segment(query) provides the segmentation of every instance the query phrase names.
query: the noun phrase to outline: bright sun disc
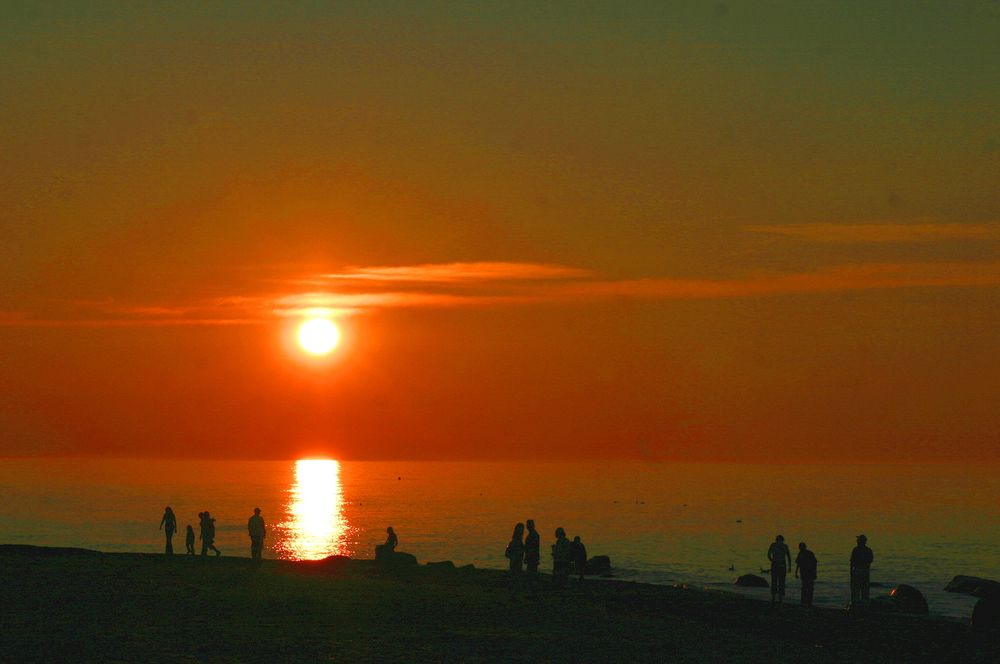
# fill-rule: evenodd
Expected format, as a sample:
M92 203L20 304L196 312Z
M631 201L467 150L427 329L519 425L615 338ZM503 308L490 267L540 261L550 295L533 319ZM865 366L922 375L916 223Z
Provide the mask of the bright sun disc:
M303 350L313 355L324 355L332 351L340 341L340 331L334 323L324 318L315 318L306 321L299 326L298 333L298 341Z

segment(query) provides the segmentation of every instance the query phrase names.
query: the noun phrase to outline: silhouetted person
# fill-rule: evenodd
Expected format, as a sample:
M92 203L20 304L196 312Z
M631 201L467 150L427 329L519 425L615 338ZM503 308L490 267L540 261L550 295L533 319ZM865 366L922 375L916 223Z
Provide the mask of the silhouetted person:
M375 550L376 559L391 556L398 544L398 538L391 526L387 528L387 537L385 543L380 545L376 545Z
M800 542L798 546L799 551L795 561L795 578L801 578L801 604L808 607L812 605L814 590L814 584L817 577L817 570L818 562L813 552L807 549L806 543Z
M189 555L195 555L195 534L193 528L189 523L186 528L186 553Z
M535 524L532 519L528 519L526 523L527 527L527 534L525 539L524 550L525 562L529 589L534 593L535 587L537 580L537 572L540 561L540 538L539 534L535 528Z
M202 541L201 555L206 556L209 549L213 550L216 556L221 556L221 551L215 547L214 543L215 535L215 519L211 517L209 511L199 513L200 523L200 537Z
M558 527L555 532L556 542L551 546L553 562L553 582L558 587L564 587L567 581L569 572L569 565L571 558L571 549L569 540L566 537L563 527Z
M160 528L165 531L166 542L165 549L165 554L173 555L172 538L177 529L177 520L171 507L167 506L161 519Z
M870 577L870 569L874 559L873 551L867 546L867 538L864 534L856 536L857 545L852 551L850 559L851 585L851 602L853 607L860 602L868 603L869 599Z
M515 525L511 539L507 545L505 552L505 557L507 557L509 562L509 586L512 596L520 584L521 571L525 552L524 541L524 532L525 528L524 524L519 522Z
M771 563L771 586L772 604L776 598L779 603L782 603L785 593L785 584L787 571L791 566L792 561L788 546L784 542L784 537L781 535L777 535L775 541L770 546L768 550L767 556Z
M248 520L248 531L251 542L251 560L258 561L262 560L262 553L266 531L264 519L260 516L261 510L259 507L254 509L254 514Z
M573 541L570 544L571 556L576 572L579 576L579 581L583 581L585 575L587 562L587 553L585 545L582 542L580 536L575 536Z

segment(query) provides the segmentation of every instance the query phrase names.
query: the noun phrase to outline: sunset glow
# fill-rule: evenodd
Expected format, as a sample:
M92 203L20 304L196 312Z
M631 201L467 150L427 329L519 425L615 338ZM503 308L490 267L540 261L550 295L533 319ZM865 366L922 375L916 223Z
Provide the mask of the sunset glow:
M775 456L801 462L999 461L1000 325L1000 7L995 3L829 3L639 2L549 3L395 3L266 3L256 11L225 0L196 12L167 3L27 3L0 22L4 88L2 165L10 172L0 196L0 457L50 455L294 459L313 454L341 459L610 459L756 463Z
M298 342L302 349L313 355L325 355L333 351L340 342L340 329L331 321L324 318L312 318L301 324L298 330Z

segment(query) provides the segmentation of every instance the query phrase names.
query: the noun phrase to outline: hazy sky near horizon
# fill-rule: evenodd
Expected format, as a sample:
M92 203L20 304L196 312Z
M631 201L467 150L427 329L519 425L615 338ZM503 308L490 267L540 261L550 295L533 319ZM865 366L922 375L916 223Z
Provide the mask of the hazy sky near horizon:
M983 2L281 3L3 3L0 17L0 456L43 454L381 458L606 457L758 461L997 460L1000 449L1000 3ZM292 343L295 324L317 306L334 312L345 338L330 360L307 359Z

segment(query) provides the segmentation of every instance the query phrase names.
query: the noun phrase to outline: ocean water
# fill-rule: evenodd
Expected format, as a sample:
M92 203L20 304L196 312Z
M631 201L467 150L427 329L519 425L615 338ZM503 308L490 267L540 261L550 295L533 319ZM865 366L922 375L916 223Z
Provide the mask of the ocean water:
M250 556L245 521L259 506L269 528L265 551L266 558L313 559L335 554L369 558L391 524L399 535L401 550L415 554L421 562L443 560L495 568L505 567L504 549L515 522L534 517L543 539L543 568L551 566L547 554L556 526L564 526L569 536L580 535L590 555L610 555L617 579L667 584L683 583L769 598L767 589L738 589L731 584L737 575L767 568L766 551L777 533L783 534L794 553L798 541L806 541L819 559L816 604L843 607L849 600L848 559L857 534L866 533L876 557L871 579L887 587L872 590L873 596L903 582L922 590L934 614L967 619L976 599L943 592L943 587L956 573L1000 579L1000 474L993 468L946 465L785 466L619 462L553 463L285 461L281 462L56 459L0 460L0 542L89 548L110 552L162 552L164 538L157 528L165 506L172 505L182 531L174 538L175 551L184 553L184 525L197 525L197 513L208 509L217 520L217 545L226 556ZM787 601L798 601L798 582L789 575Z

